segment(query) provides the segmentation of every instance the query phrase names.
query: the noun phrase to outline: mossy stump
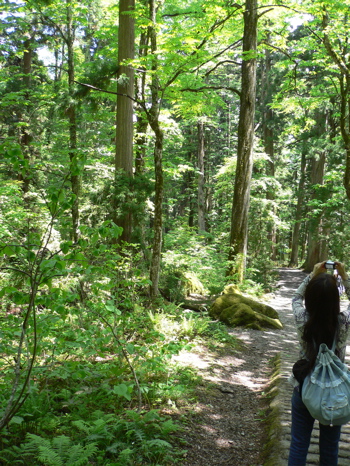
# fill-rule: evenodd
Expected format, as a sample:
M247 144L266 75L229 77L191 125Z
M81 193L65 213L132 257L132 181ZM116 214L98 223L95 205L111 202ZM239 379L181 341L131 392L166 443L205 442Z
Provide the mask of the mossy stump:
M272 307L249 298L245 297L234 291L233 287L226 287L223 295L216 299L209 310L210 316L219 320L233 327L241 327L253 329L262 330L266 328L281 329L283 328L282 323L280 322L278 313Z

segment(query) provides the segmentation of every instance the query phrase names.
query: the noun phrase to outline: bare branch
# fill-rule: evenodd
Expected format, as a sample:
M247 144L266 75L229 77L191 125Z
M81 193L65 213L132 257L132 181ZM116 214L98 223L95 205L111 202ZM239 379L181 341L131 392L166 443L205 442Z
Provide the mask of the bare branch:
M223 61L218 63L211 69L206 72L204 76L208 76L220 66L225 64L226 63L233 64L237 66L241 66L241 63L231 60L223 60Z
M82 83L78 81L74 80L75 83L93 90L101 92L108 93L113 95L117 95L126 97L130 99L134 102L141 106L143 109L143 110L147 112L147 110L144 103L134 98L127 94L121 93L116 92L103 89L102 89L86 83Z
M164 14L163 13L162 18L172 17L176 17L190 15L196 15L200 12L196 11L184 11L186 12L181 12L169 14Z
M29 277L31 277L31 274L23 270L18 269L14 267L0 267L0 270L7 270L12 271L23 274Z
M227 90L235 93L239 96L241 96L241 92L237 89L232 87L222 86L203 86L199 88L184 88L179 90L182 92L201 92L207 90Z
M288 57L289 59L295 63L296 63L296 61L286 50L282 49L279 47L275 46L264 40L262 40L261 43L275 50L276 50L281 53Z
M264 11L260 14L258 15L258 19L259 18L266 14L270 11L273 11L274 8L270 8Z

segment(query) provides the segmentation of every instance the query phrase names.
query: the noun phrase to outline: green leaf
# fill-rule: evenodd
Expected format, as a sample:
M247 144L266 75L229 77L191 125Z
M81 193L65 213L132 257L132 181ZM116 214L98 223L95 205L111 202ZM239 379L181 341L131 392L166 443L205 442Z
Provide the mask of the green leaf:
M114 386L113 391L113 392L119 396L126 398L129 402L131 399L131 394L130 394L128 386L125 384L118 384L120 385Z
M23 423L24 419L22 417L18 416L13 416L10 422L10 424L17 424L19 425Z
M32 251L29 250L27 253L27 257L28 261L35 261L36 257L36 254Z
M57 260L55 259L51 259L49 260L44 260L41 265L43 269L51 269L55 267L57 262Z
M72 245L72 242L70 241L66 241L68 242L61 243L60 245L61 251L64 253L62 254L67 254L69 251Z
M82 262L86 262L86 259L84 255L80 252L79 252L75 254L74 259L75 261Z
M14 250L12 246L7 245L3 248L2 253L6 255L11 256L15 254Z
M78 241L79 247L80 245L83 249L84 248L88 246L88 241L86 239L82 238L81 237Z
M57 269L62 271L65 270L66 266L66 265L65 261L61 260L57 260L56 265Z
M110 312L112 312L116 314L117 315L121 315L121 311L116 307L113 301L107 301L105 304L105 308Z
M127 350L129 354L135 354L135 347L134 345L129 343L129 344L126 345L126 350Z
M17 291L17 289L13 287L9 286L7 286L3 287L0 291L0 298L8 294L10 294Z
M14 303L17 304L28 304L30 296L29 295L29 294L22 292L20 292L16 290L12 297Z

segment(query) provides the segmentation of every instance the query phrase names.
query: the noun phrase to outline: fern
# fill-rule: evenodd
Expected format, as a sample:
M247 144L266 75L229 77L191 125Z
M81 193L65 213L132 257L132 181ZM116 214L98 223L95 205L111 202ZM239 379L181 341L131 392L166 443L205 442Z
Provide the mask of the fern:
M69 456L66 461L65 466L83 466L88 463L90 457L94 455L97 451L97 448L95 444L89 444L84 447L79 444L77 445L73 445L69 451Z
M51 446L48 447L43 445L39 445L38 447L39 453L36 457L46 466L63 466L64 464L58 453L54 451L51 447Z
M169 449L172 448L172 445L168 442L164 440L158 439L153 439L155 440L151 440L147 441L147 446L153 448L151 447L165 448Z
M93 421L92 426L82 420L74 421L71 423L80 430L84 432L87 436L85 440L87 442L96 442L103 446L107 446L114 437L113 430L114 432L114 426L109 426L108 422L112 424L116 422L115 416L106 415L108 416L104 416L104 419L98 419Z
M72 441L69 437L62 435L51 440L45 439L34 434L28 433L26 437L26 443L18 447L13 447L2 453L0 458L4 463L9 465L16 464L20 465L37 464L42 464L46 466L83 466L89 463L89 459L98 451L96 443L90 443L85 446L78 444L72 445Z
M166 436L170 434L179 430L180 430L180 426L177 425L170 419L161 424L161 428L162 434Z
M127 431L126 435L129 441L133 441L137 443L140 447L147 439L146 433L139 427L134 424L129 425L131 426L127 425Z
M133 460L135 455L134 454L134 450L130 448L125 448L125 449L121 451L118 457L118 466L130 466L134 464L135 464Z
M126 443L122 441L117 441L115 442L106 448L106 451L110 453L115 455L119 453L118 452L122 451L126 446Z
M90 431L90 426L82 420L76 420L78 421L73 421L72 424L77 427L80 431L82 431L86 433L89 433Z
M28 447L35 446L37 449L37 458L43 463L48 466L63 466L62 460L58 452L52 449L50 440L48 440L34 434L28 433L25 439L29 440Z
M65 456L70 447L71 442L70 438L64 435L60 435L62 436L55 437L52 441L52 446L53 448L61 458L65 458Z
M24 464L23 449L20 447L16 446L12 446L12 447L4 449L2 451L0 455L0 463L4 465L22 465Z

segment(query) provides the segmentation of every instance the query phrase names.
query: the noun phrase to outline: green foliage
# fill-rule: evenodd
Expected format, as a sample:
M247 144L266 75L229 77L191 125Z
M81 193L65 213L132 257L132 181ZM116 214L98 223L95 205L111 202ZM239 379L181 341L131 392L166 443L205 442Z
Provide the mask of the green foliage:
M28 433L26 437L26 442L19 447L7 450L2 453L4 464L26 464L35 462L35 464L49 466L82 466L89 464L89 460L94 457L97 450L95 443L88 444L84 447L79 444L72 445L71 439L64 435L48 440L36 435ZM6 456L10 459L6 460Z
M192 229L180 226L168 232L165 238L165 251L163 255L164 265L164 278L170 282L168 286L179 297L186 295L186 285L183 278L186 272L190 271L195 274L203 285L202 293L206 293L206 289L211 294L215 294L222 288L225 281L224 275L223 262L225 257L221 249L221 242L209 234L198 235Z
M150 53L150 22L147 3L136 2L136 56L135 61L137 126L135 175L132 179L114 171L116 83L118 38L118 7L115 2L84 1L68 2L33 0L25 2L0 2L3 12L0 27L0 304L0 378L1 457L4 464L84 464L110 465L173 464L180 458L172 440L177 427L160 413L165 404L169 410L179 401L192 399L191 389L200 381L195 370L174 364L175 356L203 341L212 348L236 342L222 324L212 321L205 312L193 313L177 307L191 294L217 296L234 277L226 277L232 201L235 181L243 19L242 5L223 1L161 2L156 15L157 53ZM294 225L300 225L298 264L302 265L307 255L308 238L315 230L327 245L330 258L346 261L350 253L350 211L342 185L345 165L341 125L341 59L347 67L348 2L305 1L297 6L304 24L296 28L289 24L296 6L288 1L285 8L267 8L259 18L259 39L255 154L251 190L246 278L239 288L252 296L273 290L277 267L288 264ZM160 288L168 300L149 301L149 261L154 239L154 134L139 123L151 106L154 77L159 82L159 122L163 132L163 243ZM71 5L75 35L73 55L75 78L77 82L68 92L67 59L67 9ZM133 214L133 244L120 244L121 228L111 220L126 212ZM204 175L206 232L197 233L199 175ZM197 123L204 123L204 173L199 173ZM325 154L324 180L311 184L316 162ZM79 201L79 237L72 240L72 207ZM306 156L305 184L299 192L301 159ZM75 175L81 179L79 199L71 190ZM340 62L335 61L325 48L325 33ZM300 217L296 218L298 199L302 199ZM71 135L76 132L76 148L72 148ZM75 125L70 119L75 108Z
M164 463L170 460L171 456L176 454L170 443L164 440L180 428L171 421L154 410L148 412L139 414L133 411L127 411L124 418L117 418L112 415L105 416L100 412L93 413L92 418L96 418L94 422L75 421L73 424L86 435L85 442L97 442L99 446L104 448L107 456L113 457L117 465L128 464L133 465L146 460L148 464L152 464L157 461Z
M126 411L123 417L118 417L113 414L105 414L101 411L91 412L91 420L78 420L71 423L71 437L64 435L55 436L51 441L35 434L27 433L25 441L22 445L3 449L0 458L3 464L42 464L46 466L59 466L63 465L78 466L89 464L93 461L103 465L112 463L119 466L125 465L150 464L173 464L181 452L174 449L166 439L179 430L179 426L175 424L167 417L160 415L155 409L144 413L137 413L133 411ZM76 443L75 437L80 437L80 443Z

